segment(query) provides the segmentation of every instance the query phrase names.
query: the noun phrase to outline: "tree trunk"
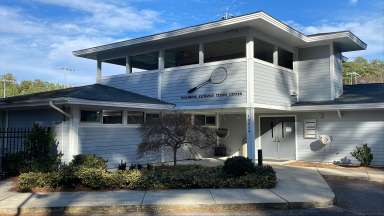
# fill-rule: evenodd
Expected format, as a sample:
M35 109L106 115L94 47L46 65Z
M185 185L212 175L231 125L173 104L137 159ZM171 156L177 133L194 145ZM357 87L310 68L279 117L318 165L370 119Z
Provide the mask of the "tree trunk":
M176 165L177 157L176 159L177 153L177 148L174 148L173 151L173 163L175 167Z

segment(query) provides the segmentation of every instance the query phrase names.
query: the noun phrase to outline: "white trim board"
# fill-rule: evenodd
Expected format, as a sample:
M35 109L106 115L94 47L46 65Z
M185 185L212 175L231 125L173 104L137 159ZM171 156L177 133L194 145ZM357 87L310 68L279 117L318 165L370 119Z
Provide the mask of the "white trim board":
M295 37L302 40L304 43L308 43L320 41L331 40L345 38L349 39L362 49L366 49L366 44L349 31L331 33L318 35L311 35L307 36L262 11L258 12L236 17L224 20L217 21L176 30L153 35L143 37L119 42L104 45L75 51L72 53L76 56L84 57L87 55L94 54L98 52L109 50L117 48L130 46L149 42L158 41L164 39L179 37L190 34L195 33L202 32L210 30L219 29L223 29L227 28L232 25L243 23L247 23L258 20L262 20Z

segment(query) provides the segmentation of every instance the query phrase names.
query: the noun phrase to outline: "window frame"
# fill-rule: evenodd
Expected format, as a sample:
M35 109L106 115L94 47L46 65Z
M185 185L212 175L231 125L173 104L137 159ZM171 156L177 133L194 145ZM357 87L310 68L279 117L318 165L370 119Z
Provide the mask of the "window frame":
M120 125L124 124L124 114L123 110L102 110L101 119L101 124L104 125ZM120 112L121 116L121 120L120 123L105 123L104 120L104 114L106 111L111 112Z
M217 122L216 115L204 114L194 114L194 118L193 116L194 119L193 124L196 124L196 116L204 116L204 124L200 125L203 127L215 127L217 126ZM214 122L216 123L212 124L207 124L207 117L212 118L214 118Z
M82 124L102 124L102 110L96 109L80 109L80 117L79 122ZM82 118L82 112L94 112L98 113L99 117L99 120L97 121L83 121Z

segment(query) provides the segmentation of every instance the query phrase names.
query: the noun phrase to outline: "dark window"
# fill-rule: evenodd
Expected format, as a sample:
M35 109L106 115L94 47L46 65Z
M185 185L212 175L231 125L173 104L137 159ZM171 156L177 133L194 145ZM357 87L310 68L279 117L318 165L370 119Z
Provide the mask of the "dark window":
M194 118L194 124L199 125L201 125L206 126L204 125L211 126L215 126L216 124L216 117L214 116L199 115L195 115Z
M127 117L127 124L143 124L144 122L144 112L133 111L129 111Z
M146 113L146 121L148 122L155 121L160 119L160 115L157 113Z
M165 49L164 56L164 60L165 68L180 66L186 65L197 64L199 63L199 50L198 45L191 45L189 46L182 47L166 50Z
M205 125L205 115L195 115L194 118L194 124L199 125Z
M286 68L293 69L293 53L290 52L280 48L278 50L278 65Z
M81 115L80 120L82 122L100 122L101 118L100 119L101 114L101 111L91 111L81 110L81 114L79 115Z
M274 49L274 45L271 44L257 39L254 39L254 57L258 59L272 63L273 63L273 57Z
M158 52L151 52L153 53L148 53L134 56L130 56L130 62L132 69L133 72L136 72L148 70L154 70L158 69Z
M214 116L206 116L206 125L212 125L212 126L216 125L216 117Z
M122 112L120 111L108 111L104 110L103 113L103 124L122 124Z
M246 46L245 48L246 41L244 37L239 37L241 38L233 38L220 41L213 42L204 44L204 62L210 62L223 60L240 58L244 58L246 54Z

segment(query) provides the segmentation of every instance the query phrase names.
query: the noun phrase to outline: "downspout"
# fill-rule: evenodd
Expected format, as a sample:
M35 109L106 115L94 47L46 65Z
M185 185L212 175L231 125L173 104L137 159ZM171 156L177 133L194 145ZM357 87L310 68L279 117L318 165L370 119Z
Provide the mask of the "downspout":
M341 111L339 110L337 110L337 113L339 120L342 120L343 117Z
M58 107L52 102L54 101L49 101L49 106L51 107L62 114L69 118L71 118L71 115L65 112L65 111Z

